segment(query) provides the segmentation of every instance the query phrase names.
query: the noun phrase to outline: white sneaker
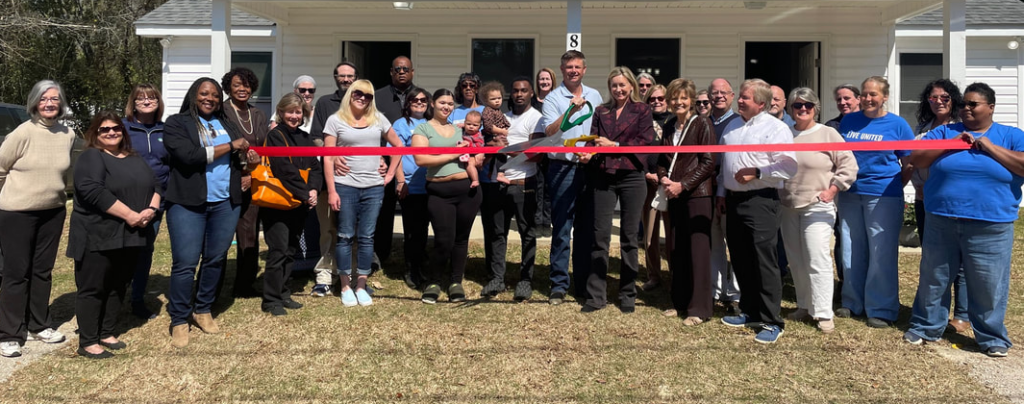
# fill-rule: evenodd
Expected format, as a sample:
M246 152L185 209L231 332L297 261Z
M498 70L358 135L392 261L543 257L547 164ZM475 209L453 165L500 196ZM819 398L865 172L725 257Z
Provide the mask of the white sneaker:
M48 328L38 333L29 332L27 338L28 341L36 340L51 344L60 343L65 341L65 336L61 333L51 328Z
M6 341L4 342L0 342L0 354L4 357L20 357L22 354L21 347L19 343L15 341Z

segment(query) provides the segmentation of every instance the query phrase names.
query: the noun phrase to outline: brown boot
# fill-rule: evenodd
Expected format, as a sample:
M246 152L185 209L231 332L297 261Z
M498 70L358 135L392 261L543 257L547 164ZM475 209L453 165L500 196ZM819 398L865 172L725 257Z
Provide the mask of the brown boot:
M188 344L189 340L189 324L181 324L176 326L172 326L170 330L171 336L171 345L176 348L180 348L184 347Z
M219 328L215 321L210 313L193 313L193 320L198 327L205 333L210 334L216 334L220 332Z

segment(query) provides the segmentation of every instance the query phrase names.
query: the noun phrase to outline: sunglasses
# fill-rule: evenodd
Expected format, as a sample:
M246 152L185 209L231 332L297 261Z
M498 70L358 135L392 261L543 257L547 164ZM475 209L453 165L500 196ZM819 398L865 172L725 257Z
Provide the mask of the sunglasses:
M373 100L374 96L373 94L368 94L363 92L359 90L354 90L352 93L352 98L355 99L362 99L368 102Z
M316 89L314 88L297 88L298 92L303 94L307 93L311 94L315 93Z
M980 105L986 105L990 104L988 102L970 101L965 101L964 103L965 107L969 108L970 109L974 109L978 107Z
M697 100L695 102L697 106L709 106L711 105L711 101L709 100Z
M945 103L949 102L951 99L951 97L947 95L942 95L944 96L930 96L929 99L930 102L934 103L938 102Z
M427 104L429 100L428 98L424 97L416 97L411 100L412 105L413 104Z
M654 85L650 84L641 83L637 85L641 88L648 88L653 86Z
M392 69L395 73L399 73L410 72L411 70L411 68L409 67L403 66L399 66L397 67L393 67Z
M665 97L661 96L657 97L650 97L648 101L649 103L652 102L663 102L665 101Z
M460 85L461 88L472 88L474 89L478 87L476 83L469 82L465 82Z
M98 130L98 134L102 134L110 132L115 132L119 133L122 131L122 127L119 125L117 126L113 126L105 127L107 126L99 127Z
M795 102L791 104L793 110L799 110L803 109L812 110L815 108L815 104L810 102Z

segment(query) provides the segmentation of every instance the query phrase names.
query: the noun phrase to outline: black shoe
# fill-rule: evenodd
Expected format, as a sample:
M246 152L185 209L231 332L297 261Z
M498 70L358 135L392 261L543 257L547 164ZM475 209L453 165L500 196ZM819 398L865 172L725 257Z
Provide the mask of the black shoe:
M599 310L601 310L601 308L597 308L592 306L587 305L583 305L581 308L580 312L583 313L590 313L595 312Z
M126 348L127 346L124 342L120 341L118 341L114 343L108 343L101 340L98 344L112 350L120 350Z
M457 303L465 301L465 293L461 283L454 283L449 286L447 294L450 302Z
M150 312L143 302L132 302L132 311L133 315L141 319L145 320L149 320L154 319L157 317L156 313Z
M426 287L423 291L421 301L427 304L434 304L436 303L441 291L439 286L435 284L431 284Z
M890 327L894 324L887 320L882 319L878 318L868 318L866 322L867 326L874 328L885 328Z
M553 291L549 297L549 305L561 305L564 301L565 295L565 291Z
M288 314L284 307L280 305L276 305L271 307L265 308L263 308L263 311L270 314L274 316L283 316Z
M496 296L500 293L504 291L506 287L503 280L504 279L494 278L489 281L483 288L481 292L482 297L492 298Z
M839 318L850 318L852 317L852 313L850 309L844 307L838 309L834 311L835 316Z
M403 279L405 283L410 289L414 289L418 290L419 288L419 282L415 279L414 278L412 272L408 271L405 274Z
M514 295L514 300L518 302L529 300L533 293L532 289L531 282L527 280L522 280L516 284Z
M304 305L289 298L283 301L282 304L283 307L289 309L299 309L303 307L303 306Z
M740 310L738 301L722 301L725 306L727 315L732 316L737 316L741 314L741 310Z
M109 358L114 357L114 354L110 352L105 350L98 354L94 354L90 353L80 346L77 351L77 353L79 356L91 359L105 359Z
M625 314L635 313L635 306L633 305L623 305L619 307L621 312Z

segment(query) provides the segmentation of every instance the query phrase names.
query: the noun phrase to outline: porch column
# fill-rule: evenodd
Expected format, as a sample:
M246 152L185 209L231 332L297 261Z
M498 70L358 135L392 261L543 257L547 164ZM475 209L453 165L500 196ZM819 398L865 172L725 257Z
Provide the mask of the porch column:
M962 87L967 85L966 80L966 0L943 0L943 73L945 77Z
M231 62L231 49L229 40L231 23L230 18L231 4L231 0L212 0L211 28L211 53L210 57L211 67L211 77L218 80L226 73L230 70Z
M567 0L567 31L566 50L571 50L573 49L582 51L581 25L582 15L582 0Z

